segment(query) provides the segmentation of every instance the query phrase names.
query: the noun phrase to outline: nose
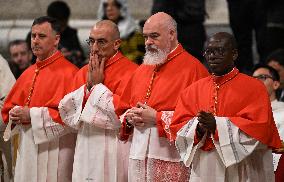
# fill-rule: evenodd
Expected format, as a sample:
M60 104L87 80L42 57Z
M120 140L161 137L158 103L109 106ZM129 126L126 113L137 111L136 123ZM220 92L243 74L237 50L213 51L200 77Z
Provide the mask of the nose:
M18 63L21 62L21 57L22 56L18 55L14 57L14 61Z
M36 34L35 36L31 38L31 41L34 43L38 43L39 38Z
M23 56L24 55L19 55L18 58L19 62L22 62Z
M215 55L213 53L209 53L208 56L210 58L214 57Z
M145 41L145 45L148 45L146 46L151 45L153 44L153 40L151 38L147 38Z
M94 43L91 47L91 52L97 53L99 50L98 46L97 45L97 41L95 42Z
M107 12L108 10L108 12L112 10L112 9L111 5L107 5L106 10Z

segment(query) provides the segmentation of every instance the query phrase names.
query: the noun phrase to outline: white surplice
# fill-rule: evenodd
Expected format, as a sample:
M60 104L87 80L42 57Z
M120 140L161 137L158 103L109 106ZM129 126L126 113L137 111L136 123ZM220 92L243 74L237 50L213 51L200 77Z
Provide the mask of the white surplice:
M281 139L283 142L284 138L284 102L280 102L280 101L275 100L271 102L271 104L273 115L275 122L277 128ZM274 154L273 152L273 159L274 167L274 171L276 171L278 164L280 158L282 154Z
M107 87L102 84L99 84L94 86L90 95L84 107L82 107L85 89L84 90L85 84L78 89L66 95L61 101L59 105L59 110L61 117L66 124L73 128L78 130L74 161L73 167L72 182L92 181L107 182L123 182L127 181L128 156L129 154L129 142L125 143L118 140L117 136L119 127L120 127L121 123L114 112L112 92Z
M6 60L0 55L0 91L0 109L1 111L4 103L5 98L11 89L15 82L16 81L15 78L12 73ZM5 126L2 120L2 116L0 116L0 132L2 132L5 130Z
M195 117L187 123L177 134L176 145L186 166L191 166L190 182L197 182L205 181L216 182L269 182L274 182L274 178L271 149L268 149L267 146L244 133L237 127L226 117L215 117L219 137L219 141L215 141L211 135L211 138L215 146L215 149L208 151L204 151L199 148L203 146L205 137L196 145L194 147L194 137L198 121Z
M276 125L280 136L281 140L284 140L284 102L280 102L280 101L275 100L271 102L271 104L273 115L275 122Z
M3 138L3 134L6 126L5 125L2 120L2 116L0 113L0 150L2 154L2 156L0 155L2 159L3 163L3 171L4 179L5 181L9 181L12 176L12 158L11 143L10 141L6 142L4 142ZM10 69L7 61L0 55L0 100L0 110L1 112L3 106L6 95L7 95L14 84L15 83L15 79Z
M47 107L30 107L31 125L21 125L18 132L20 136L19 147L17 154L17 158L15 172L16 170L14 181L17 182L67 182L71 181L72 165L73 161L71 160L74 153L74 148L75 134L70 133L70 129L54 122L50 116Z
M97 84L93 89L91 94L88 99L84 108L82 109L83 98L85 90L83 86L71 93L66 95L61 101L59 105L60 114L66 124L78 130L77 140L74 161L72 178L73 182L79 182L83 180L109 182L113 182L139 181L144 181L145 174L140 165L144 165L146 159L149 163L156 160L159 162L163 160L171 161L163 165L170 165L174 161L178 167L185 168L180 163L180 158L177 152L174 144L169 147L169 141L165 138L159 138L156 127L149 126L144 130L133 129L136 137L131 140L131 145L129 142L125 143L119 140L116 136L119 128L126 112L118 120L113 104L113 94L107 87L102 84ZM133 173L128 173L130 168ZM169 111L172 117L173 111ZM160 172L167 174L167 171ZM180 171L175 175L179 176ZM147 166L148 170L152 168Z

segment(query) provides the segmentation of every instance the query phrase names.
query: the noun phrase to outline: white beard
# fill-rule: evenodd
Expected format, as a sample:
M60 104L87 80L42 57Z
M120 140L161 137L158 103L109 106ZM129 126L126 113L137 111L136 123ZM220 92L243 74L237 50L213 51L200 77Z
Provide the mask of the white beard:
M149 46L147 47L146 45L146 51L145 55L143 59L143 64L148 65L157 65L165 63L167 57L170 51L168 50L171 48L167 48L167 50L164 50L166 51L160 49L155 46ZM153 52L149 51L149 48L155 49L157 51Z

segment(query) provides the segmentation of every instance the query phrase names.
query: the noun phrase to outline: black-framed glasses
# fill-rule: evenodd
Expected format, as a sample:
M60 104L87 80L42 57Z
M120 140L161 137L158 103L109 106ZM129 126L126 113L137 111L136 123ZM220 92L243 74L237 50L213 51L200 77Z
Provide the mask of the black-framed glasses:
M252 76L255 78L262 81L266 81L265 80L270 78L270 79L274 80L274 78L272 76L264 74L260 74L262 75Z
M93 46L96 42L98 47L102 47L106 46L109 42L107 40L103 39L96 39L98 40L94 39L89 38L89 39L86 40L86 41L89 46Z
M218 47L220 48L208 48L204 51L203 55L206 56L208 56L212 54L215 55L220 56L224 56L226 52L228 49L223 47Z

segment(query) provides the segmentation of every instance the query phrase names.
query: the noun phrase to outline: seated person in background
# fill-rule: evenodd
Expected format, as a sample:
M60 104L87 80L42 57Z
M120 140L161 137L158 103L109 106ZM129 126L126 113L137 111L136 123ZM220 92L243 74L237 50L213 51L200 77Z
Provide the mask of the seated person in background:
M100 6L99 6L97 18L100 19L107 19L112 21L117 24L120 32L120 36L122 41L121 44L120 49L123 54L129 59L132 60L138 64L142 64L143 58L145 51L144 43L144 39L141 32L139 30L139 26L131 16L127 8L127 1L125 0L101 0Z
M8 47L10 56L9 66L16 79L20 77L20 76L31 64L32 57L32 53L29 48L26 41L17 39L17 40L12 41L10 42Z
M271 67L266 65L256 65L254 69L253 70L253 77L258 79L263 82L268 92L270 98L273 115L279 134L282 141L283 141L284 137L284 102L278 101L276 97L276 90L279 88L280 84L280 77L277 71ZM273 154L274 162L274 171L276 171L281 154Z
M84 53L81 47L79 40L77 36L77 30L73 28L71 28L68 24L68 22L71 12L69 7L65 2L61 1L53 1L48 7L47 11L47 15L54 18L58 20L61 26L61 30L60 34L61 38L59 44L59 48L63 54L66 58L68 60L74 64L79 68L85 65L85 58Z
M279 89L278 89L276 94L279 101L284 101L284 94L283 90L284 86L284 49L278 49L274 51L269 55L268 56L266 60L266 63L277 71L280 77L280 84Z
M71 28L68 24L68 22L71 12L69 7L65 2L61 1L55 1L50 4L49 5L47 9L47 15L50 17L57 19L59 22L61 27L60 34L59 50L61 51L65 58L75 65L80 68L86 64L85 59L84 53L81 47L77 34L77 30L73 28ZM30 34L29 32L27 39L28 42L30 42Z

